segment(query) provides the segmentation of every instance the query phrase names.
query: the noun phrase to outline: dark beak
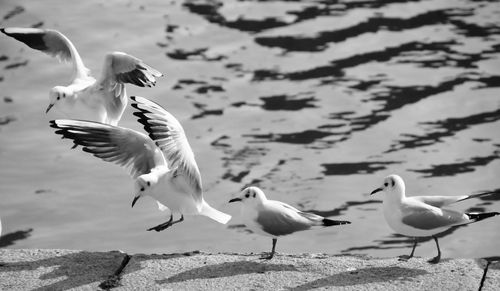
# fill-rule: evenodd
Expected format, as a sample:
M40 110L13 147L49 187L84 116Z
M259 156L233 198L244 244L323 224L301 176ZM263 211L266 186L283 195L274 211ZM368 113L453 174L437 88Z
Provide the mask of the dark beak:
M55 104L49 104L49 106L47 108L45 113L47 114L49 111L54 105Z
M383 190L382 188L378 188L374 190L369 194L372 195Z
M135 204L140 197L141 196L138 196L134 197L134 198L132 202L132 208L133 208Z
M234 198L228 201L230 202L227 203L238 202L242 201L242 199L240 198Z

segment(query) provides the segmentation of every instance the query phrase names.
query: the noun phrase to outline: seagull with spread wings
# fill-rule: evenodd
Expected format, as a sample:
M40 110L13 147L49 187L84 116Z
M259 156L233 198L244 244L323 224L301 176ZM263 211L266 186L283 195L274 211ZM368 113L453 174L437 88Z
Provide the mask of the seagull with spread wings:
M155 77L163 76L160 72L145 64L142 60L122 52L111 52L106 55L101 77L97 80L90 75L90 70L86 68L77 50L70 40L60 32L52 29L24 28L9 27L0 29L3 33L24 43L30 47L56 57L63 61L71 62L73 66L72 82L67 86L54 86L49 93L50 102L47 108L46 113L53 107L69 117L69 118L91 120L113 125L117 125L123 113L128 101L126 96L125 83L129 83L142 87L155 85L156 81Z
M204 200L203 196L201 176L192 150L181 125L176 118L159 105L142 97L132 96L132 106L138 110L134 114L147 132L149 136L131 129L96 122L60 119L50 121L50 126L57 129L56 133L73 140L75 145L81 145L83 150L105 161L112 162L130 169L131 174L135 181L135 194L132 204L132 208L142 196L149 196L156 200L161 211L170 209L170 219L166 222L147 230L161 231L175 224L184 220L184 215L203 215L225 225L232 217L215 209ZM181 214L180 219L173 221L173 212Z
M450 196L416 196L406 197L405 192L405 184L402 178L397 175L389 175L384 180L383 185L372 191L371 195L380 192L384 192L383 201L383 209L385 218L390 227L398 233L407 236L414 238L414 244L410 255L406 255L400 256L399 260L406 261L413 257L415 249L417 245L417 237L432 237L435 241L438 253L437 256L429 260L430 263L438 263L441 257L441 253L437 237L435 235L443 232L452 227L463 225L483 220L500 214L499 212L477 213L467 213L441 208L453 203L490 194L494 192L486 192L472 195Z

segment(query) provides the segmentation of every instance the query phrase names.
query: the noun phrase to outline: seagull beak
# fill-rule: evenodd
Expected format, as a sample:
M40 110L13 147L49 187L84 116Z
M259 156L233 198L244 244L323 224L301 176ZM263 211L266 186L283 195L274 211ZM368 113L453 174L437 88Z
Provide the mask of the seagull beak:
M227 203L238 202L243 200L240 198L234 198L228 201L230 202Z
M132 208L133 208L137 201L141 196L139 195L140 196L135 196L132 202L132 206L131 204Z
M372 195L378 192L383 191L383 188L378 188L374 190L369 194Z
M55 104L49 104L49 106L47 108L45 113L47 114L49 111L54 105Z

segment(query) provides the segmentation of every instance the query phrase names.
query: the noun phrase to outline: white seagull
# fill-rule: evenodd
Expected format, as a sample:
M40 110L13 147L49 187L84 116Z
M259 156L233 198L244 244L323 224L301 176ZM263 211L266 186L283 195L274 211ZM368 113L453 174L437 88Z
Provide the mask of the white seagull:
M267 199L264 193L260 188L252 186L244 189L239 196L230 200L229 203L236 202L242 202L241 213L245 224L249 229L258 234L272 238L272 248L271 253L267 256L262 257L262 259L269 259L273 258L278 237L288 235L298 231L307 230L315 226L329 226L347 224L351 223L348 221L341 221L331 220L315 214L301 211L283 202Z
M46 113L53 107L71 118L90 120L113 125L117 125L127 104L127 98L125 88L125 83L130 83L142 87L146 86L150 87L155 85L156 77L163 76L160 72L147 65L136 57L120 52L113 52L106 55L101 77L98 81L90 75L90 70L86 68L78 52L69 39L57 30L32 28L20 28L11 27L0 29L3 33L20 41L32 48L36 49L67 62L72 62L73 67L72 82L67 86L54 86L49 93L50 102L47 108Z
M466 213L440 208L450 204L476 197L492 194L492 192L481 193L473 195L453 196L421 196L405 197L405 185L403 179L397 175L390 175L385 178L382 186L372 191L371 195L381 191L384 192L383 201L383 209L385 218L390 227L395 231L400 234L414 238L414 244L410 256L402 255L399 259L405 261L413 257L415 249L417 245L417 237L432 237L435 241L438 252L437 256L429 260L430 263L438 263L441 257L441 253L437 237L435 235L443 232L452 227L463 225L479 221L500 214L499 212L479 213Z
M157 201L160 210L170 209L170 219L166 222L148 230L161 231L176 223L183 221L185 215L203 215L225 225L232 217L213 208L203 199L201 176L193 153L181 125L176 118L165 110L159 105L142 97L132 96L133 102L132 106L139 110L133 113L144 126L150 137L131 129L94 122L74 120L50 120L50 126L57 129L56 133L73 140L75 145L81 145L84 151L109 162L113 162L124 167L130 168L131 175L135 180L135 194L132 204L132 208L139 198L148 195ZM173 221L173 212L181 214L180 220Z

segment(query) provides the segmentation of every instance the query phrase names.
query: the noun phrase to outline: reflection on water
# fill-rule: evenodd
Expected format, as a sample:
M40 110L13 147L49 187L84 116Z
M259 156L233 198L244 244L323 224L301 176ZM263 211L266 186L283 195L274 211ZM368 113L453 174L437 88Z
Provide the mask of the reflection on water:
M70 248L92 250L122 249L131 252L167 252L192 250L257 252L269 242L243 230L237 208L226 202L248 184L262 187L270 198L285 201L303 210L354 222L349 226L308 232L282 239L280 252L366 253L377 256L393 256L410 247L412 240L393 234L384 221L379 198L366 195L388 174L397 173L404 178L410 195L460 195L490 190L499 193L500 7L493 1L321 1L150 1L144 4L94 0L70 5L49 0L43 4L11 0L0 3L3 13L2 26L32 26L58 29L70 37L91 69L99 73L104 52L118 50L137 55L166 75L151 91L128 87L129 94L146 96L163 105L183 123L201 170L207 199L214 206L236 216L227 227L199 218L187 217L186 221L162 233L145 232L146 227L164 220L168 214L157 211L153 201L147 200L131 210L132 183L124 170L70 149L71 143L58 139L48 127L48 120L62 116L42 113L48 101L48 89L67 80L70 67L0 35L0 104L0 211L6 235L0 241L4 247ZM444 232L442 245L445 256L466 257L497 255L498 219ZM457 204L455 209L474 211L500 211L498 194ZM120 125L142 131L128 108ZM424 243L418 250L418 255L431 256L435 252L433 243Z

